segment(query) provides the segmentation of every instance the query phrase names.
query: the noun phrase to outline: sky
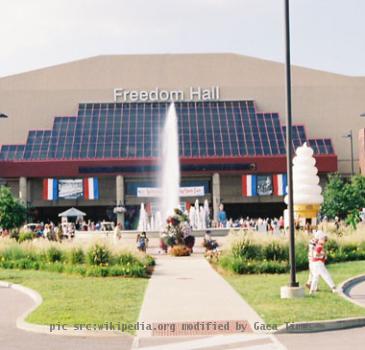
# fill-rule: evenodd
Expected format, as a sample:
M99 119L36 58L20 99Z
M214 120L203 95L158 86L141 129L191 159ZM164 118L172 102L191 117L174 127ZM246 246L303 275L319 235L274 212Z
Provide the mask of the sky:
M0 76L4 76L93 56L109 54L178 53L204 53L229 52L283 62L284 58L284 0L0 0ZM291 0L291 57L292 64L349 75L365 76L365 0Z

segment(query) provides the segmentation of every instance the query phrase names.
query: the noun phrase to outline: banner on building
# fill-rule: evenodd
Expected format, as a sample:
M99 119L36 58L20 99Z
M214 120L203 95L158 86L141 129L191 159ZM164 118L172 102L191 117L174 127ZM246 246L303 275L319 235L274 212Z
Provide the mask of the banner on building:
M257 195L260 196L269 196L273 194L273 188L272 179L271 175L257 175Z
M94 177L91 177L83 179L84 197L87 200L95 200L99 199L99 189L98 178Z
M242 178L242 195L248 197L257 195L257 176L255 175L243 175Z
M52 178L48 178L43 180L43 199L46 200L57 200L58 196L58 184L57 179Z
M286 194L287 180L287 175L285 174L274 174L273 177L273 189L274 195L281 196L285 195Z
M77 199L82 197L83 195L83 186L82 179L59 179L58 182L58 197L61 199Z
M182 197L195 197L204 196L205 194L204 186L195 186L193 187L180 187L179 192L179 196ZM161 190L160 188L152 187L138 187L137 190L137 197L153 197L155 198L160 196L161 194Z

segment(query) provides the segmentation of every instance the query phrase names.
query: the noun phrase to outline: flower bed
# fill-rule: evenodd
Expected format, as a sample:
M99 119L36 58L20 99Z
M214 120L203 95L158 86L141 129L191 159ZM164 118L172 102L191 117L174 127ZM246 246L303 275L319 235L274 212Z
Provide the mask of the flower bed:
M239 233L234 237L217 262L218 266L226 270L241 274L272 273L287 273L289 270L289 248L288 239L284 237L270 238L259 237L257 233ZM361 260L365 260L365 237L352 236L338 237L334 235L329 235L329 239L326 244L326 248L328 255L327 263L341 262ZM307 255L309 238L303 234L298 234L296 241L296 266L298 271L308 269L308 260Z
M42 242L42 244L37 244L37 242L25 242L21 244L17 243L12 239L1 240L0 249L0 268L11 269L29 269L78 274L84 276L104 277L111 276L148 277L155 263L154 259L148 255L125 251L115 251L110 247L103 243L95 243L88 247L84 248L79 246L69 245L68 246L57 243Z

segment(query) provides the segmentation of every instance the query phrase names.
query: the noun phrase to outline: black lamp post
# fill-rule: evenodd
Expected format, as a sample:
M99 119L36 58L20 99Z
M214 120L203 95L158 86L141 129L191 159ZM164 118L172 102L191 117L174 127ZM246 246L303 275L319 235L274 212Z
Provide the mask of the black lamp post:
M286 58L285 62L286 76L286 143L287 165L288 191L289 236L289 251L290 273L290 287L298 287L299 285L296 279L295 243L294 211L293 204L293 182L292 159L292 121L291 98L291 74L290 51L290 32L289 9L289 0L284 0L285 8L285 40Z
M342 136L345 138L349 138L350 139L350 143L351 159L351 174L354 175L354 158L353 141L353 134L351 129L349 132ZM364 115L365 117L365 114Z

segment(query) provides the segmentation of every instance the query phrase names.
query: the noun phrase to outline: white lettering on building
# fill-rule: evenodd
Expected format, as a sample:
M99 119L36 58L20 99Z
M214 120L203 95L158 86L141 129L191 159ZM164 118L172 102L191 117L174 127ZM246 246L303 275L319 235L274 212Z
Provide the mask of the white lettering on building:
M114 88L114 102L144 102L167 101L182 101L186 100L197 101L220 100L220 86L213 86L209 88L195 87L190 87L187 94L185 90L167 90L158 88L158 87L152 90L130 90L122 88Z

